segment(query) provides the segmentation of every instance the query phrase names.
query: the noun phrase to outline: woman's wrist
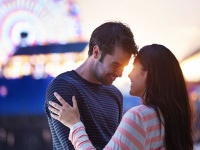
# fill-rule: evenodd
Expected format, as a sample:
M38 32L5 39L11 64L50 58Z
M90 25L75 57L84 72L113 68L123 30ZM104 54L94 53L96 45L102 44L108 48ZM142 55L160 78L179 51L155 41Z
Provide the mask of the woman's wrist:
M78 130L79 128L84 127L84 124L80 121L74 124L70 127L69 139L70 141L74 138L72 138L74 131Z
M77 128L83 125L84 124L80 121L75 123L70 127L70 130L76 130L76 128Z

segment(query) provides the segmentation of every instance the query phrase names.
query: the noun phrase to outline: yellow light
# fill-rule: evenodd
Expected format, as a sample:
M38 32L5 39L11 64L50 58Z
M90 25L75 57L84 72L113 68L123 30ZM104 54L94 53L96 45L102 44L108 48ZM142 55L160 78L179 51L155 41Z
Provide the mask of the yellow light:
M133 64L134 58L130 58L132 59L129 61L129 63L124 69L122 77L116 79L113 84L125 95L129 95L130 87L131 83L129 78L128 76L131 71L133 68Z
M181 66L184 76L186 80L186 81L193 82L199 82L200 80L200 68L199 70L200 62L200 53L198 53L195 55L190 57L182 62L181 61Z

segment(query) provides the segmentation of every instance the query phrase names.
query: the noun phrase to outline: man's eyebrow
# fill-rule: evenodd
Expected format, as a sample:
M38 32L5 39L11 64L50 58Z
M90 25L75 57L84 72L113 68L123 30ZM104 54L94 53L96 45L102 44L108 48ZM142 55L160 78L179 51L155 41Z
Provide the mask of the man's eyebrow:
M118 66L118 67L121 66L122 67L127 65L129 64L122 64L118 62L114 62L111 64Z
M117 62L113 62L112 64L116 65L120 65L118 66L123 65L121 63Z

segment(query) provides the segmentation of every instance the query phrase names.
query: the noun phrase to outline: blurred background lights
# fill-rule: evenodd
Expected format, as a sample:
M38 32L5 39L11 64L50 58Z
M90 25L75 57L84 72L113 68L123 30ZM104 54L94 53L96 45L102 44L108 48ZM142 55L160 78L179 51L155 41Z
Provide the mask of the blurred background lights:
M0 85L0 96L5 97L8 93L6 86L2 85L1 87Z
M40 0L0 0L0 149L39 150L52 149L52 141L44 111L44 103L46 90L48 85L52 80L56 76L63 72L75 69L82 64L84 60L88 57L88 43L83 41L89 41L91 34L96 27L105 22L110 21L120 21L127 24L133 32L136 43L140 49L145 45L155 43L162 44L169 48L175 55L179 61L185 77L194 110L200 106L200 68L200 48L200 18L200 0L195 0L191 1L185 0L173 0L165 1L155 0L151 1L143 0L116 0L112 1L104 0ZM133 61L134 57L124 69L122 77L115 80L114 85L118 87L124 96L124 113L131 107L140 104L140 99L129 95L130 87L130 80L128 76L133 67ZM76 51L71 44L79 45L81 49ZM200 141L200 137L196 138L199 132L195 132L194 139ZM199 126L197 126L195 131L199 131ZM84 43L82 48L79 44ZM193 53L196 48L197 50L195 54ZM195 55L187 55L191 53Z
M184 74L186 80L192 82L199 82L200 80L200 68L199 70L200 62L200 53L198 53L186 59L182 62L181 63L181 67Z
M1 77L3 74L4 77L13 79L31 75L36 79L46 78L49 75L54 77L64 70L69 70L75 67L78 60L83 60L85 55L77 55L76 53L68 54L61 53L57 54L39 55L31 55L13 56L14 53L21 47L41 45L58 44L66 44L72 42L81 42L83 41L81 25L80 26L79 8L75 1L71 0L38 0L34 1L30 0L11 0L7 1L0 1L0 65Z
M20 44L22 37L23 39L22 35L20 34L25 33L27 34L27 37L23 37L26 38L26 45L27 43L26 47L27 45L31 45L35 44L36 40L36 33L34 29L33 24L31 25L30 23L26 22L17 22L19 23L15 24L12 30L11 36L10 36L12 41L14 45L19 46L17 45L21 45L21 42ZM16 36L17 35L19 36Z

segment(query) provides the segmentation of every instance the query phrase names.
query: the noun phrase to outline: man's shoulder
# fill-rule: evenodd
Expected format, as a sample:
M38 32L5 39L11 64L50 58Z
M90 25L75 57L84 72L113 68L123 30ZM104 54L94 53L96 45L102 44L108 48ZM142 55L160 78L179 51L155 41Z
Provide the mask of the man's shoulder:
M76 80L73 74L74 74L73 71L66 71L68 72L64 72L55 77L49 84L47 89L57 88L61 88L68 87L71 85L71 86L75 85L77 81Z
M122 95L122 92L114 85L110 85L109 87L112 91L121 95Z
M74 75L74 71L72 70L73 71L68 71L60 73L59 75L54 78L56 79L68 79L73 77Z
M76 74L75 71L71 70L73 71L67 71L62 73L55 77L52 81L55 82L62 81L69 82L67 83L73 82L77 80L76 78Z

